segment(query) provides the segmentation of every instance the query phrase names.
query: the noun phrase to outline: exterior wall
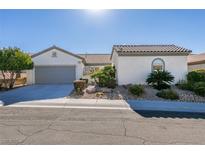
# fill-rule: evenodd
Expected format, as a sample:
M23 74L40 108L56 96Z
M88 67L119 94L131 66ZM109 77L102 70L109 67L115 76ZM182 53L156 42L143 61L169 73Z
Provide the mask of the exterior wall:
M83 76L83 72L84 64L83 64L81 59L78 58L71 55L65 53L56 49L53 49L49 51L37 56L33 58L32 59L34 63L34 69L32 70L28 70L27 73L28 75L27 84L34 84L35 82L35 66L58 66L75 65L76 67L76 79L78 79L82 77ZM57 57L52 57L52 53L55 52L57 53Z
M194 70L201 69L205 69L205 62L204 64L200 64L188 65L188 70L189 72Z
M118 62L118 56L116 52L113 52L112 58L112 62L115 67L116 71L116 79L118 83L118 69L119 71Z
M146 79L149 73L151 73L152 69L152 61L156 58L160 58L164 60L165 64L165 70L169 71L175 78L174 83L178 82L180 80L185 79L185 77L188 71L187 64L187 56L118 56L117 70L117 77L118 83L119 85L128 84L146 84Z

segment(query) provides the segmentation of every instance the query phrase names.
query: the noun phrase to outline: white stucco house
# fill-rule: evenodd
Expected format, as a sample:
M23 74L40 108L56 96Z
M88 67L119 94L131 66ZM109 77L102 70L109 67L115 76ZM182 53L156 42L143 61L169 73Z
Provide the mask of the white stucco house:
M83 74L84 65L85 61L84 58L58 47L54 46L37 53L31 56L34 63L34 67L33 70L31 70L27 71L27 84L53 84L58 83L56 84L63 83L71 83L76 79L82 78Z
M188 72L187 60L187 56L191 53L191 50L190 50L180 47L173 45L114 45L112 49L111 60L116 69L116 73L117 81L119 85L132 84L144 84L146 83L146 79L149 73L156 69L166 70L170 72L175 78L175 83L179 81L180 80L185 79L185 77Z
M192 51L187 49L173 45L114 45L112 49L111 55L79 55L70 52L56 46L53 46L49 48L32 55L32 59L34 63L34 69L27 71L27 84L58 84L71 83L75 80L83 77L86 66L92 66L103 65L111 64L115 66L116 70L117 83L120 85L129 84L146 84L146 79L149 73L156 69L166 70L170 72L175 78L175 83L180 80L185 79L186 74L188 73L187 57Z

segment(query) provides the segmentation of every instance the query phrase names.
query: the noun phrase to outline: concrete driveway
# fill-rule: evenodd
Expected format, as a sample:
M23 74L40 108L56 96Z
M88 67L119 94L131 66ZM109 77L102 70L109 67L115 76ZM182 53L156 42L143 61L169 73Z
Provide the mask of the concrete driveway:
M42 100L55 99L62 98L69 95L73 89L73 85L71 84L58 84L54 85L35 85L27 86L19 88L14 89L9 91L3 92L0 93L0 102L4 104L2 105L8 105L20 102L32 101L37 100Z

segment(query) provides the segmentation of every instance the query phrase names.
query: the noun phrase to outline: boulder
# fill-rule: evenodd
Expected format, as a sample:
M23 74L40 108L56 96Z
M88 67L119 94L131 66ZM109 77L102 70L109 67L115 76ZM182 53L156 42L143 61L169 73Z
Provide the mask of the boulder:
M95 93L96 91L96 87L94 86L88 86L86 89L86 93L91 94L91 93Z

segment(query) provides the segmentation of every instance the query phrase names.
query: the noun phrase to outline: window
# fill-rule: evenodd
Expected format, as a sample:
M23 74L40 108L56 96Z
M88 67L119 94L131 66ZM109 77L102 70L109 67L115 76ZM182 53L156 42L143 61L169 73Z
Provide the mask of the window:
M57 57L57 53L56 52L52 52L52 57Z
M157 58L153 60L152 65L152 71L159 70L163 71L164 69L165 71L165 64L163 60L159 58Z

